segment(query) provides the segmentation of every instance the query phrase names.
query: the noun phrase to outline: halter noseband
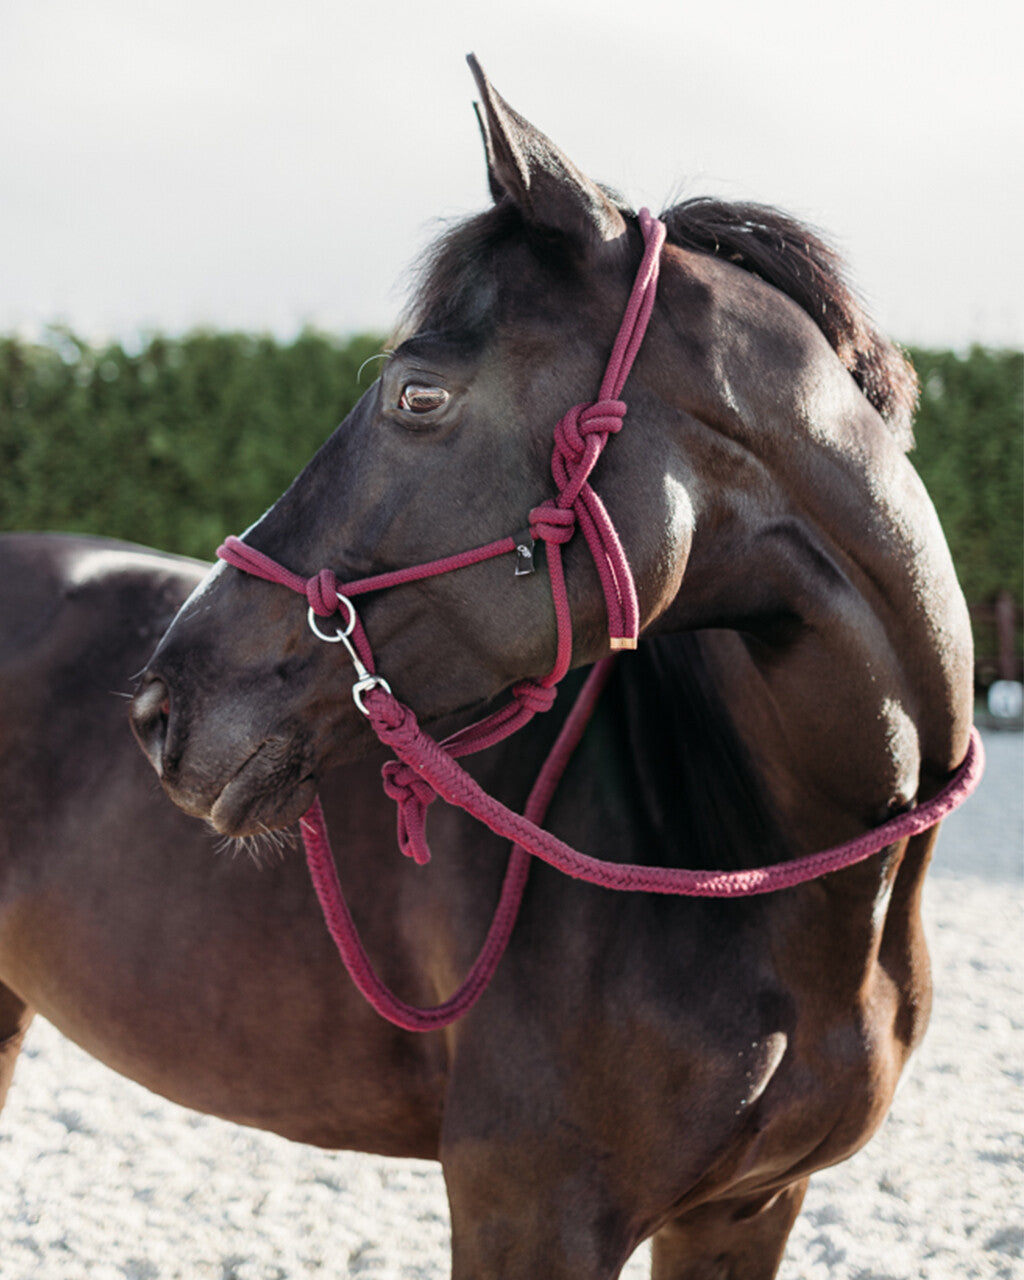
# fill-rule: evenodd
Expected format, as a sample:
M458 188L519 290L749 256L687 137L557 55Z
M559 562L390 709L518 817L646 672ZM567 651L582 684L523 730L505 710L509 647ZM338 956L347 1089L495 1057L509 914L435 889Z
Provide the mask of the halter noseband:
M611 519L587 480L610 435L620 431L627 407L619 397L639 351L654 304L665 226L644 208L638 215L645 248L596 401L572 407L556 425L551 469L558 493L529 512L528 532L423 564L339 584L331 569L305 579L234 536L226 539L216 556L237 568L306 596L309 627L322 642L343 644L356 672L352 698L379 738L398 757L383 768L384 790L398 804L398 841L402 852L423 864L430 858L424 826L428 807L437 796L462 808L514 843L498 905L486 942L468 976L450 999L429 1010L400 1001L379 981L361 944L341 890L318 798L301 821L309 868L330 931L354 983L379 1013L406 1030L423 1031L445 1027L468 1011L487 987L510 937L533 855L571 875L613 889L696 896L732 897L766 893L805 882L863 860L885 846L931 827L975 789L983 767L983 751L975 729L966 759L946 787L929 802L835 848L776 865L739 872L704 871L610 863L580 853L538 826L610 674L613 656L596 663L566 721L520 816L486 794L455 760L498 743L550 706L571 662L572 626L560 548L581 528L590 549L606 601L611 651L636 648L639 629L638 605L632 573ZM443 574L507 554L516 554L516 576L533 572L533 545L544 541L557 627L556 658L551 671L539 680L525 679L511 688L512 700L495 713L437 743L421 730L411 710L397 700L375 667L372 650L352 601L355 596ZM316 619L343 615L334 634L321 630Z

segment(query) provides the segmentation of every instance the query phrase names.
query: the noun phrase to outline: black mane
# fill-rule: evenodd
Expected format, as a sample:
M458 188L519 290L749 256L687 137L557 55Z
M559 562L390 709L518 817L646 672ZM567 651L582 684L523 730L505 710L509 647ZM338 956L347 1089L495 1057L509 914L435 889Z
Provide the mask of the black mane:
M774 864L795 854L784 837L751 755L741 739L720 696L704 650L704 637L696 632L644 637L635 653L618 664L602 701L616 729L610 741L627 744L628 759L620 761L621 776L631 778L634 806L629 820L637 829L646 830L652 848L673 847L676 865L697 869L735 870Z
M912 446L912 419L918 391L916 374L898 347L878 332L845 279L839 255L805 225L770 206L700 197L684 201L661 213L672 245L722 258L763 279L789 297L813 319L856 382L905 449ZM502 246L523 233L521 216L511 201L503 200L489 210L455 224L432 245L418 271L411 300L401 320L396 338L427 330L479 334L496 302L495 258ZM622 215L635 222L634 213L622 208Z
M874 327L863 307L845 280L840 256L807 227L777 209L756 203L728 202L700 196L680 203L662 213L671 244L721 257L762 278L792 299L814 320L866 396L905 448L912 447L912 419L918 395L917 375L900 350Z

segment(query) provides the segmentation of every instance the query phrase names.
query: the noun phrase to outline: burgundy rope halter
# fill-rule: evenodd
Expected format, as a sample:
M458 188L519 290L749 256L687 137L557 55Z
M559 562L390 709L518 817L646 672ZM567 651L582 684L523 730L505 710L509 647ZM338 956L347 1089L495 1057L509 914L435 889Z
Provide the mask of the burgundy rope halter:
M665 227L645 209L638 214L645 249L596 401L571 408L556 426L551 469L558 493L529 512L529 532L427 563L339 584L331 569L305 579L235 537L228 537L216 555L235 567L306 596L310 629L324 642L343 644L356 672L352 697L377 735L398 757L383 767L384 790L398 805L398 842L403 853L422 864L431 858L425 831L426 811L436 797L461 807L513 843L498 906L482 950L464 982L446 1002L427 1010L401 1002L379 981L360 942L340 887L320 803L317 798L301 822L310 872L329 929L355 985L379 1013L406 1030L423 1031L445 1027L468 1011L487 987L511 935L533 855L575 877L614 889L695 896L733 897L764 893L799 884L861 861L887 845L931 827L975 790L984 764L980 739L974 730L967 757L948 785L932 801L838 847L777 865L738 872L704 871L608 863L578 852L538 826L611 672L612 657L592 668L520 815L485 793L455 760L498 743L551 705L572 658L572 627L560 548L581 528L592 555L606 601L611 651L636 648L639 628L637 597L629 565L608 512L587 481L610 435L620 431L627 407L619 398L642 342L654 304ZM411 710L397 700L376 668L370 646L351 597L457 570L498 556L515 554L517 576L533 572L534 540L544 541L557 628L556 658L551 671L539 680L527 679L514 686L510 703L438 744L421 730ZM340 613L342 625L332 634L321 630L316 620Z

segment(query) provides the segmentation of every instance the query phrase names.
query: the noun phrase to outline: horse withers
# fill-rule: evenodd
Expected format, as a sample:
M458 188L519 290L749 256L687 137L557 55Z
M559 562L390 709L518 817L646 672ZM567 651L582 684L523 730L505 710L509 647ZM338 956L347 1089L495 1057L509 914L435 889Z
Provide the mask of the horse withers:
M451 1200L454 1277L614 1277L639 1241L652 1236L656 1277L774 1276L811 1172L852 1154L876 1129L927 1020L930 985L918 908L935 830L893 843L856 867L778 893L731 901L611 891L534 866L505 955L473 1012L441 1032L410 1034L378 1018L339 970L296 858L260 876L209 855L193 821L164 809L120 744L109 756L111 788L87 857L61 869L15 855L3 919L14 940L1 950L15 1007L37 1006L112 1064L179 1101L311 1142L440 1158ZM766 207L691 200L665 212L657 298L620 398L627 409L586 479L606 511L635 582L639 647L622 655L550 805L545 824L569 845L621 864L739 870L771 866L858 835L934 795L967 752L972 702L968 618L935 514L905 455L915 384L899 353L870 327L828 250L802 226ZM431 253L383 374L276 505L244 536L247 547L291 571L310 591L395 571L358 606L364 658L428 731L444 736L558 667L567 632L552 607L552 581L564 566L572 666L553 709L468 763L474 781L514 811L522 808L586 668L610 648L606 575L588 543L551 531L576 504L572 478L549 474L553 425L597 394L642 257L641 222L500 99L476 66L494 207L448 232ZM357 674L343 646L321 642L292 593L222 563L195 588L158 646L133 703L134 728L171 799L230 838L289 827L320 793L357 924L384 979L410 1001L443 1002L475 959L502 882L509 846L462 810L430 804L430 866L393 857L393 816L374 779L385 756L348 690ZM33 916L33 892L59 904L62 935L97 960L87 986ZM400 573L510 536L512 550L424 580ZM550 538L532 573L514 573L520 529ZM52 809L102 805L95 778ZM57 812L37 815L33 848L51 847ZM40 695L36 726L60 711ZM139 625L158 612L141 591ZM126 941L104 912L127 916Z

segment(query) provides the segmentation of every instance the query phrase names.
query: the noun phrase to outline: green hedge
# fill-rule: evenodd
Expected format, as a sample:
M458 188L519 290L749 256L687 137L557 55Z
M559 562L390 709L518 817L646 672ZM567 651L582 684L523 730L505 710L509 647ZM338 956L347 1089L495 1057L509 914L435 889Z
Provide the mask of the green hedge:
M196 333L178 339L156 335L131 352L116 344L93 348L65 330L54 329L40 345L0 337L0 528L99 532L209 559L223 534L243 529L274 500L376 376L372 363L359 381L360 366L380 350L380 338L365 335L343 340L308 331L289 344L244 334ZM970 603L990 602L1003 589L1024 600L1022 494L1022 397L1024 354L975 348L964 356L945 351L911 350L923 384L914 459L936 503Z
M910 352L921 382L921 397L915 425L916 447L912 459L927 486L938 511L968 600L973 604L992 602L1002 590L1010 591L1018 606L1024 601L1024 353L974 348L963 357L952 352L914 349Z
M96 532L210 560L224 534L243 530L275 499L377 376L372 363L359 381L361 364L380 351L380 338L365 335L342 341L310 331L289 344L243 334L195 333L178 339L155 335L136 353L116 344L94 349L65 331L54 330L44 345L28 345L14 338L0 339L0 528Z

